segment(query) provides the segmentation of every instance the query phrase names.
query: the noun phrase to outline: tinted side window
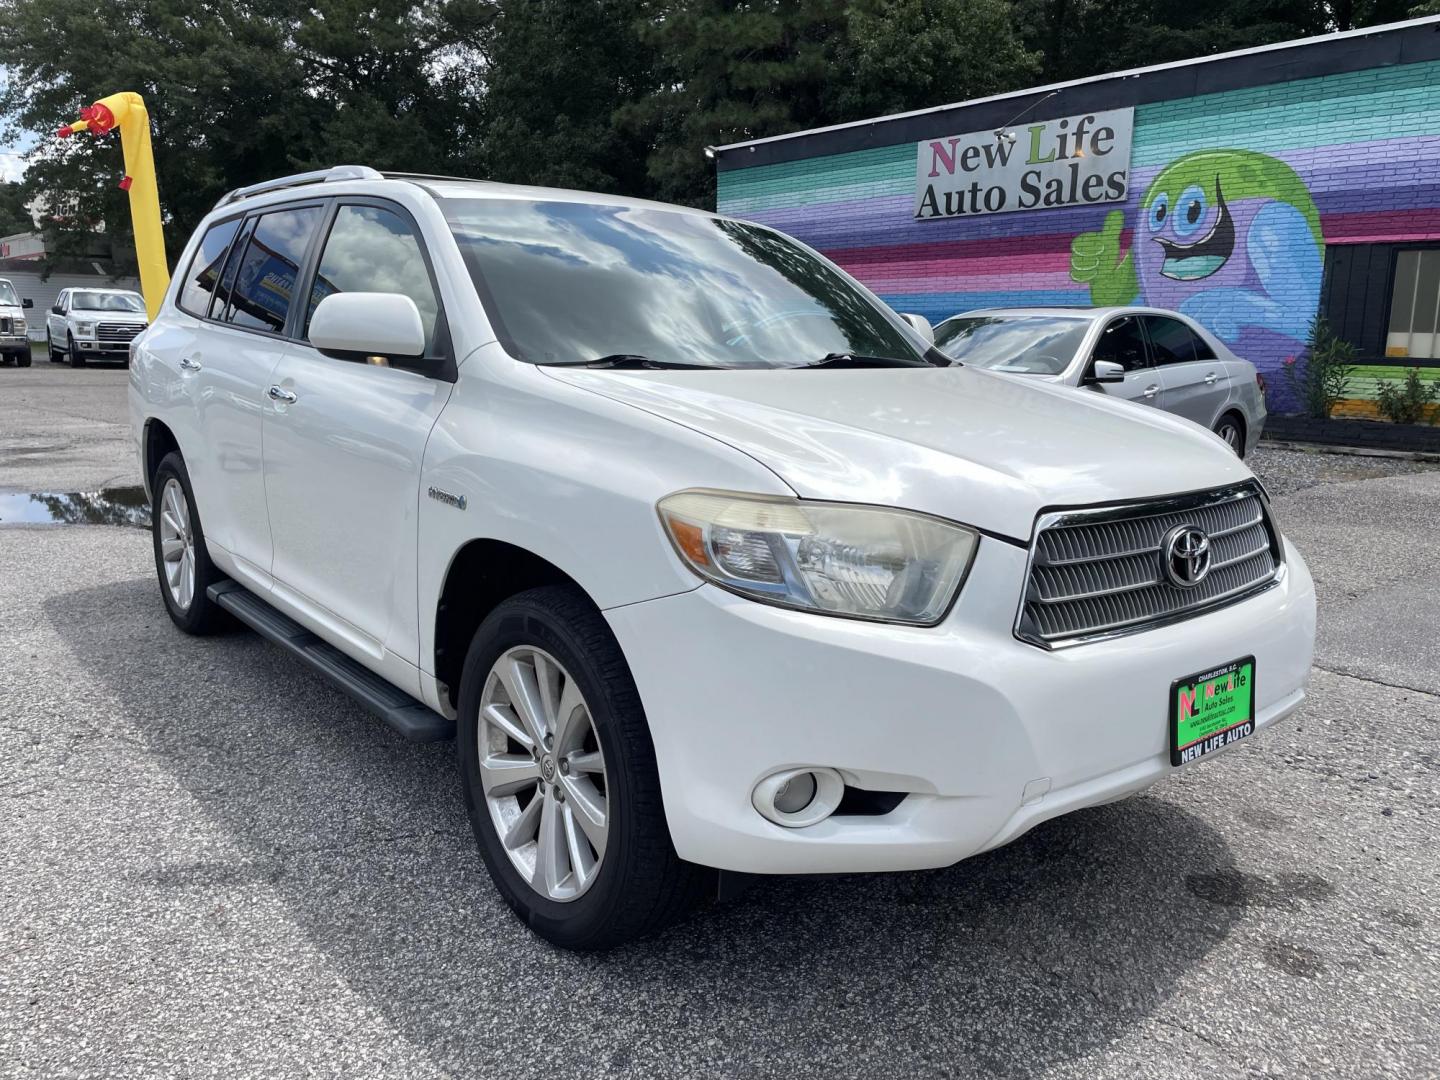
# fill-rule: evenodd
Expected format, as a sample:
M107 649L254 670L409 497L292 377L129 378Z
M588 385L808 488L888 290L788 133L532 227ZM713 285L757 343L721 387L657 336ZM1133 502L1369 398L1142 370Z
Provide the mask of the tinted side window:
M184 281L178 301L179 307L193 314L205 316L219 281L222 261L240 224L239 218L210 226L195 253Z
M1205 342L1187 326L1177 320L1160 316L1145 316L1156 364L1163 365L1215 359L1213 352Z
M416 234L408 222L394 212L379 207L342 205L339 209L318 265L306 319L306 329L320 301L335 292L372 292L397 293L410 297L418 308L425 331L427 355L432 353L439 306Z
M218 286L212 298L208 314L212 318L223 319L234 284L239 263L244 253L257 222L257 218L250 218L245 220L237 238L231 246L223 268Z
M223 319L237 326L280 332L285 325L300 264L321 217L321 210L316 206L270 212L260 216L236 268L234 286Z
M1146 349L1139 319L1135 316L1123 316L1110 322L1102 332L1091 359L1111 361L1121 364L1127 372L1138 370L1147 366Z

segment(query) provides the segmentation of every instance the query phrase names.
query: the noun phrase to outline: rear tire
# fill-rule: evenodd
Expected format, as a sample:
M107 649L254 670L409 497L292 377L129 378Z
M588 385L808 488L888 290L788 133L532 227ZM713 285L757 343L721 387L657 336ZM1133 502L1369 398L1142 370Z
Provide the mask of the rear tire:
M80 368L85 366L85 358L77 349L73 334L67 333L67 352L69 363L72 368Z
M1237 456L1243 459L1245 452L1245 429L1244 422L1234 412L1227 412L1220 417L1213 431L1227 443Z
M571 586L546 586L521 593L500 604L478 628L465 660L459 695L457 745L465 806L486 866L505 903L535 932L559 947L587 950L608 948L660 930L691 907L712 879L712 872L682 861L673 848L665 818L654 748L645 714L625 658L603 617L586 596ZM601 809L604 847L594 845L596 815L579 820L586 805ZM507 691L509 685L534 687L528 710ZM583 731L585 742L566 738L566 731Z
M229 615L210 599L207 592L209 586L226 578L210 560L186 467L179 451L172 451L163 458L151 481L152 544L162 600L172 621L185 633L200 636L212 634L228 628L232 624Z

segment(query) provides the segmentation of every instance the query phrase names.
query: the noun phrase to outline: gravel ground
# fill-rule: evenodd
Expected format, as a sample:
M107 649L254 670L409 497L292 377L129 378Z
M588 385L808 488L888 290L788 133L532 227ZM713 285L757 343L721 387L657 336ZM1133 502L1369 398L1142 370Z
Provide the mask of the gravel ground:
M159 606L146 533L98 526L0 528L0 957L0 1077L221 1076L806 1077L1411 1077L1440 1075L1440 867L1436 863L1440 760L1440 619L1435 610L1440 471L1399 462L1263 450L1255 457L1285 529L1305 549L1321 591L1321 633L1310 699L1298 718L1136 798L1045 824L1010 846L942 871L891 876L767 880L657 937L601 957L565 954L540 943L508 914L482 871L460 806L451 746L410 746L273 647L244 632L208 641L179 636ZM0 457L0 488L65 489L34 464Z

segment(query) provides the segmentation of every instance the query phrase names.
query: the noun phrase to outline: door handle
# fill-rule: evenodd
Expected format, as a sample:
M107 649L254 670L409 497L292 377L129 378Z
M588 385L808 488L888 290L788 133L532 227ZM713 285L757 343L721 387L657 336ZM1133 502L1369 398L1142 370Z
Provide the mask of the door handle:
M1145 388L1142 395L1146 398L1152 398L1157 395L1160 389L1159 384L1153 384Z
M179 366L184 370L188 371L197 372L202 369L201 363L188 357L182 357L179 362Z
M268 396L274 401L285 404L291 404L295 403L297 399L297 395L292 392L285 390L277 385L271 385L268 390Z
M1214 372L1209 372L1204 378L1204 382L1207 384L1214 384L1217 380L1217 374Z

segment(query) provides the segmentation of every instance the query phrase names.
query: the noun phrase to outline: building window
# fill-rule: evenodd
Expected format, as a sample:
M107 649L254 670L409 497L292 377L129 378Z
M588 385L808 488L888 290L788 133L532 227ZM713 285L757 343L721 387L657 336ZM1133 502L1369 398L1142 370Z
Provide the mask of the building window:
M1401 249L1396 256L1391 308L1385 351L1388 357L1440 359L1440 248L1432 249Z

